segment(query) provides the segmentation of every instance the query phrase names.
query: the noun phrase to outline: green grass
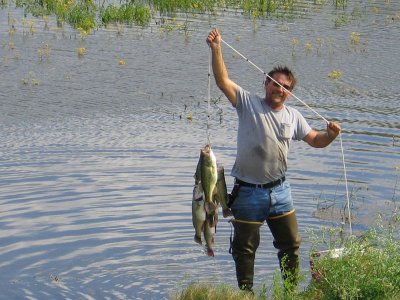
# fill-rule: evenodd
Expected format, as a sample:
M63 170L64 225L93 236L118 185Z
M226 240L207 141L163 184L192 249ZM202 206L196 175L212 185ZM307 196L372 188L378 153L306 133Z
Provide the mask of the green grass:
M67 12L66 19L68 23L73 25L73 27L77 29L81 29L85 31L89 31L94 28L95 28L96 24L96 8L95 4L91 1L81 1L75 3L70 6Z
M89 32L94 29L101 26L106 26L111 23L134 24L141 26L145 26L149 24L153 16L158 13L162 16L173 16L177 13L213 13L219 9L229 8L242 10L245 15L254 19L275 17L282 19L293 19L297 14L301 14L304 4L304 0L122 0L115 2L108 2L92 0L0 0L0 7L5 7L10 3L14 2L17 7L25 8L25 15L29 13L36 17L52 15L56 17L58 26L61 27L66 23L70 24L73 28ZM349 0L334 0L333 5L337 8L341 8L345 9ZM327 4L327 0L315 0L310 4L318 6ZM339 16L336 20L336 26L340 26L348 21Z
M177 294L173 295L171 299L176 300L240 300L248 300L255 299L252 294L238 290L231 286L226 284L217 284L219 285L204 283L191 283L188 287Z
M117 23L134 24L142 26L146 25L150 22L151 18L151 12L149 8L145 6L140 4L136 5L131 2L130 3L126 3L119 6L112 4L108 5L106 8L101 10L99 14L102 22L105 25L112 23Z
M333 0L333 4L334 4L336 8L340 8L345 9L348 4L349 0Z
M400 299L400 217L399 213L394 213L390 219L385 223L381 220L362 234L356 237L350 237L344 238L342 230L328 229L314 234L313 248L318 249L323 245L330 250L340 247L344 249L341 256L337 257L325 255L314 260L313 271L318 274L317 279L311 279L304 291L288 293L284 291L293 289L284 282L282 283L279 270L275 274L270 292L264 287L254 291L254 295L240 291L235 287L223 284L194 283L172 296L172 300L190 300L194 299L215 300L258 299L307 300L311 299L326 300L348 300L352 299L375 300L391 300ZM300 280L304 281L307 276L302 275Z
M400 241L399 232L400 216L395 213L385 226L381 223L368 229L365 233L358 237L351 237L343 241L344 252L339 258L332 258L327 255L316 260L314 268L320 275L318 280L311 282L304 294L305 298L317 299L400 299Z

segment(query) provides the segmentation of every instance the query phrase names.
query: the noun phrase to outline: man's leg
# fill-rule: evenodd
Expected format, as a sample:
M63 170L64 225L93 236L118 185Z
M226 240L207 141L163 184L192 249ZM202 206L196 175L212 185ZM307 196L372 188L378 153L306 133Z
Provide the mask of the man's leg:
M298 228L295 210L291 211L292 212L277 216L268 218L267 223L274 238L274 245L277 250L278 248L278 257L282 274L284 280L288 279L295 286L297 287L299 267L299 249L301 240L298 234Z
M252 291L253 283L255 254L260 242L260 228L262 224L261 222L250 222L238 220L231 220L234 227L234 236L231 244L232 256L235 262L238 285L240 289Z

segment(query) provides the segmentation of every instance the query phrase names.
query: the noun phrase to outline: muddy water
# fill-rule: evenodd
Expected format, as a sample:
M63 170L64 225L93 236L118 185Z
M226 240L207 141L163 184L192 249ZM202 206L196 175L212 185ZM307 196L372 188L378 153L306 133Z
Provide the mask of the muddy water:
M155 24L147 28L100 29L83 40L72 29L57 30L53 19L47 25L41 20L36 20L33 34L22 23L22 11L11 8L0 10L1 63L0 100L0 152L0 281L1 299L163 299L194 280L235 283L233 262L228 252L231 229L228 222L221 217L216 238L216 258L207 258L202 248L194 243L191 219L191 196L194 173L200 148L206 143L208 50L205 39L210 27L217 26L223 31L223 39L267 72L274 64L285 63L294 69L300 79L294 93L328 119L338 121L343 127L343 143L353 218L353 231L360 231L370 224L377 212L389 213L399 201L398 176L400 137L399 99L400 7L396 1L361 1L349 11L349 22L335 28L334 20L340 12L329 6L314 11L310 5L299 10L305 17L288 21L272 20L252 21L234 12L219 13L212 17L202 16L190 17L188 37L180 30L166 30ZM303 239L302 270L308 275L309 230L325 226L340 227L346 199L340 143L336 141L327 149L311 149L303 143L294 143L289 159L288 177L291 182ZM234 111L212 83L211 89L210 136L218 161L229 173L235 158L237 118ZM224 53L231 78L245 88L262 94L262 74L225 46ZM258 252L256 268L256 286L270 285L277 262L268 229L262 228L263 239ZM289 103L299 109L317 130L326 126L320 118L292 97ZM14 35L9 33L9 11L16 22ZM328 77L334 70L342 72L339 81ZM174 26L186 20L179 17L169 22ZM87 49L82 58L76 50L81 47ZM232 187L232 178L227 176L228 189Z

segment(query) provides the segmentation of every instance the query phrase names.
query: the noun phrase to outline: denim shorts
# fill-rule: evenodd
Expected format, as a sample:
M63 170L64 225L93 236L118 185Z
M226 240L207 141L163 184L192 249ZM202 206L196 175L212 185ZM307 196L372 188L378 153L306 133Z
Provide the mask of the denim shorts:
M231 207L232 212L235 219L238 220L260 222L264 222L267 218L281 215L294 210L291 194L290 182L286 181L281 184L269 189L256 187L241 186L238 194Z

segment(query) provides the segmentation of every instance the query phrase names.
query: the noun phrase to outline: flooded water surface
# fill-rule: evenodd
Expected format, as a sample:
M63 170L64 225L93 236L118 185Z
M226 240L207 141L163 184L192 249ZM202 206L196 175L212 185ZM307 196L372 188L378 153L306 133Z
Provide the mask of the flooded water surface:
M287 64L296 72L299 82L293 93L326 118L340 123L343 129L342 139L353 218L353 231L360 232L370 225L378 212L389 213L398 206L399 196L400 108L399 104L400 6L397 1L355 1L346 11L346 23L342 12L329 5L317 9L309 4L298 10L302 16L292 19L267 19L254 21L235 11L220 11L214 16L203 15L165 19L169 27L153 24L148 27L112 27L99 29L83 39L71 28L57 29L52 18L48 24L29 15L24 20L35 20L33 33L23 21L23 11L12 7L0 9L0 103L1 107L0 126L0 299L164 299L194 281L223 282L235 285L234 263L228 251L231 228L227 220L220 216L216 238L215 258L207 257L202 247L194 243L191 210L193 178L200 151L207 141L207 107L209 52L205 39L211 27L220 27L225 41L265 71L277 64ZM309 228L317 230L322 226L340 227L343 220L346 196L341 146L338 140L325 149L312 149L302 142L294 142L289 157L288 177L291 183L302 237L302 271L308 275ZM218 163L224 166L229 191L234 181L229 174L235 159L237 118L234 110L216 87L211 75L210 137ZM262 94L263 75L228 47L222 47L231 78L244 88ZM269 231L265 225L256 262L256 287L270 286L278 264ZM301 111L315 129L324 129L325 122L293 97L287 102ZM179 25L187 22L189 31L183 32ZM16 31L10 34L10 17Z

